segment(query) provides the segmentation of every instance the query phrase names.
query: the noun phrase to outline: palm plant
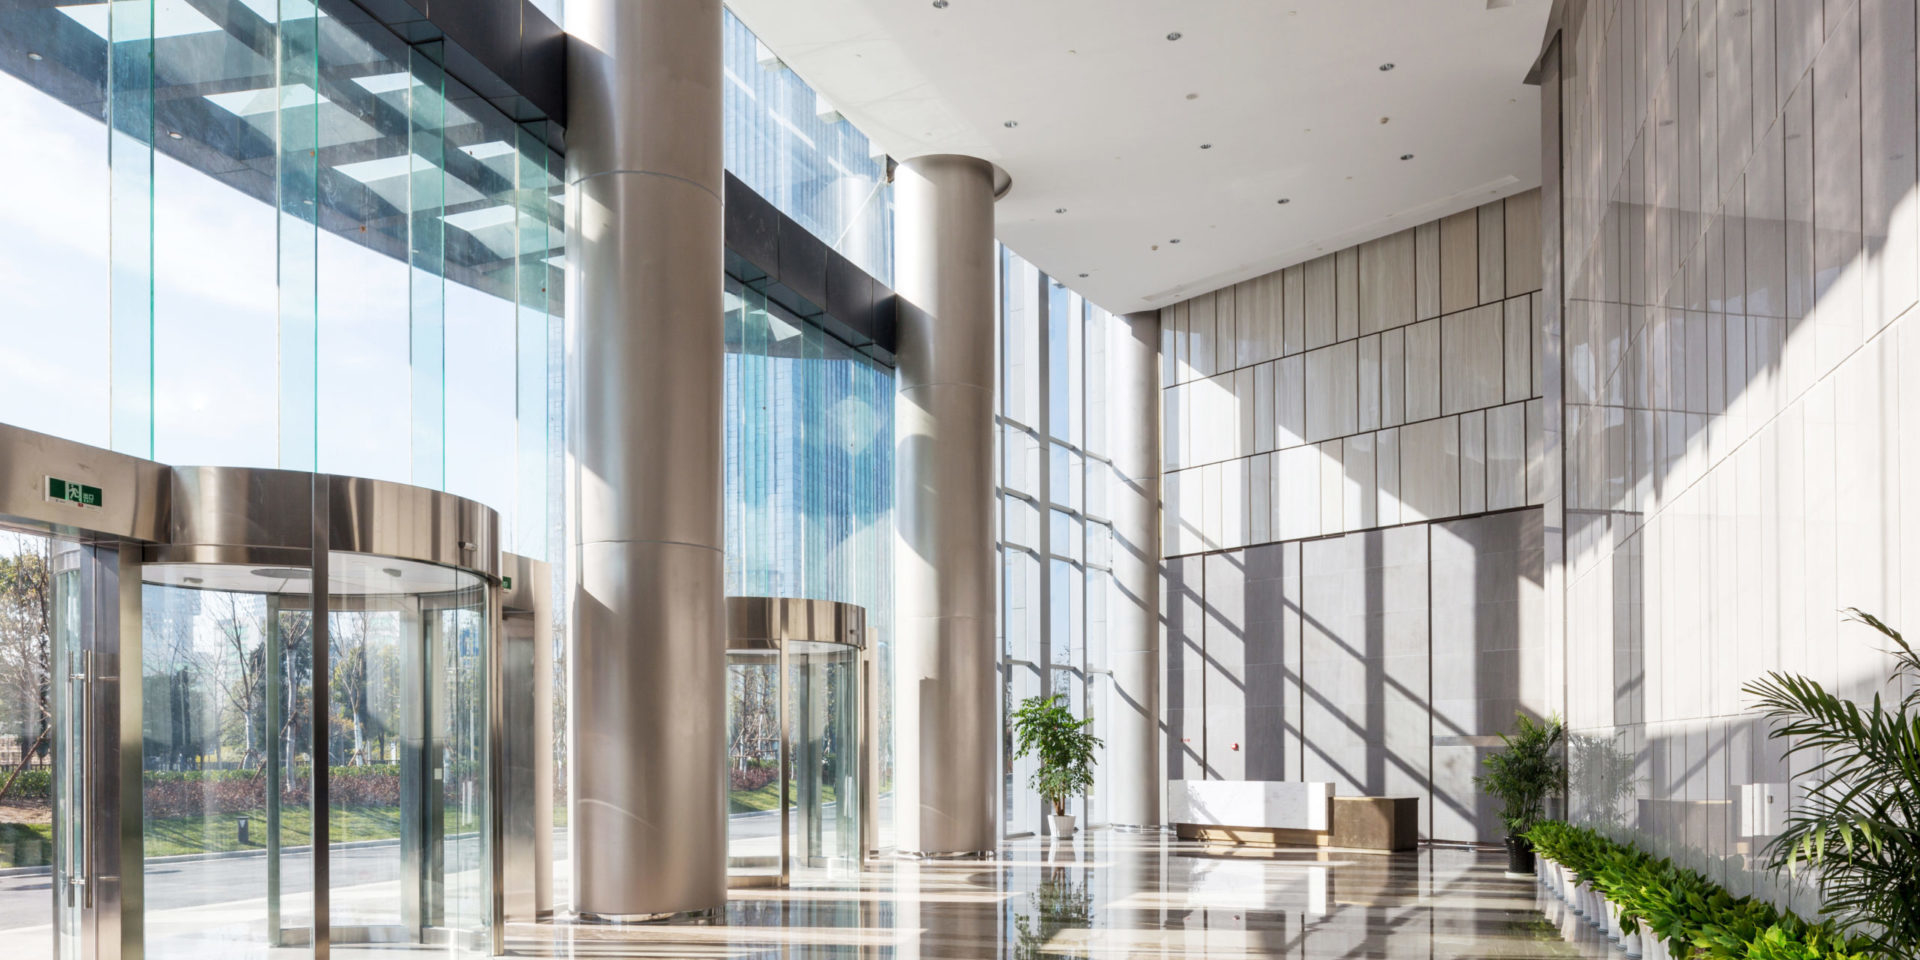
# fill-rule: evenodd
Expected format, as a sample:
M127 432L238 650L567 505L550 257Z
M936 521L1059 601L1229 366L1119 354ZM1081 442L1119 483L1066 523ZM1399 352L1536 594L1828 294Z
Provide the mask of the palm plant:
M1053 808L1056 816L1066 816L1066 801L1088 790L1094 783L1092 769L1096 762L1095 752L1104 743L1086 729L1093 723L1092 718L1076 719L1059 695L1027 698L1013 714L1017 756L1036 755L1038 767L1031 778L1031 785Z
M1516 731L1511 734L1501 734L1505 749L1484 758L1485 774L1475 777L1475 783L1489 795L1503 802L1500 817L1512 837L1523 835L1545 817L1545 799L1561 792L1564 786L1566 770L1561 750L1565 735L1564 725L1557 716L1539 722L1520 712L1516 717Z
M1849 607L1849 618L1875 629L1894 643L1895 679L1904 679L1906 692L1896 706L1890 708L1877 693L1867 708L1830 692L1811 678L1775 672L1743 688L1774 723L1769 738L1788 741L1785 757L1808 754L1813 760L1805 775L1813 781L1780 833L1767 846L1770 868L1796 875L1803 866L1816 869L1825 912L1871 938L1872 949L1887 956L1920 957L1920 656L1898 632L1871 615Z

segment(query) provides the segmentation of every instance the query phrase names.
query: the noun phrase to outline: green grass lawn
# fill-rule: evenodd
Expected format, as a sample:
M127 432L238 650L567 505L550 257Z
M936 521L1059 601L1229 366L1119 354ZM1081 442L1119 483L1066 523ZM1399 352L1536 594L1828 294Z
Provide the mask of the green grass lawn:
M152 819L145 823L145 855L152 857L265 848L267 833L266 813L263 809L244 814L250 818L249 844L240 844L238 837L238 820L241 814L223 814L211 820L199 817ZM400 833L399 809L394 807L333 809L330 813L330 842L335 843L398 838ZM283 846L303 846L311 843L312 816L306 808L286 808L281 811L281 842ZM458 832L462 826L450 821L447 827L450 832Z
M729 796L729 812L733 814L767 811L776 809L779 802L778 783L769 782L760 788L752 790L732 790ZM835 797L835 787L830 784L822 787L821 803L832 802ZM790 783L790 798L797 800L797 788Z
M53 833L51 823L27 823L8 822L0 824L0 868L27 866L41 866L51 863Z

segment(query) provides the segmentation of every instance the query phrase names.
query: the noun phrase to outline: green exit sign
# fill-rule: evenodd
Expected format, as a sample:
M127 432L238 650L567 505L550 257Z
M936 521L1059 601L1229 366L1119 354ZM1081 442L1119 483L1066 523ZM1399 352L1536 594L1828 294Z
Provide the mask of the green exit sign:
M66 502L86 507L100 507L103 503L103 491L98 487L52 477L47 477L47 496L49 500Z

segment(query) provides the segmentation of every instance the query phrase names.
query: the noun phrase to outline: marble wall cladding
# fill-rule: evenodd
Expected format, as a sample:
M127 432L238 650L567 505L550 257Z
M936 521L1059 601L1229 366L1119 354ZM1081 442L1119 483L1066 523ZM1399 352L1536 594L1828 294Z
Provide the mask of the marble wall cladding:
M1920 618L1920 538L1920 442L1920 388L1919 333L1913 317L1920 263L1914 0L1592 0L1565 27L1547 105L1550 204L1545 221L1562 250L1544 284L1556 299L1541 337L1555 352L1544 433L1525 426L1526 459L1535 457L1535 435L1554 438L1562 462L1539 492L1564 508L1564 539L1549 538L1549 583L1563 584L1564 622L1547 656L1564 659L1561 703L1574 733L1572 814L1617 830L1742 892L1811 913L1812 893L1774 879L1760 851L1806 788L1807 761L1783 762L1740 689L1772 669L1805 674L1860 700L1883 690L1892 663L1866 628L1843 621L1840 609L1857 605L1909 630ZM1489 467L1514 453L1513 424L1488 411Z
M1185 301L1163 310L1163 470L1167 493L1162 553L1177 556L1539 503L1533 495L1551 488L1533 456L1543 422L1524 408L1540 396L1538 329L1540 310L1539 194L1532 190ZM1202 491L1215 490L1235 501L1224 507ZM1492 432L1518 426L1520 435Z
M1422 836L1451 841L1496 841L1502 833L1494 811L1471 782L1494 735L1510 730L1515 712L1544 713L1547 682L1542 604L1543 530L1540 509L1522 509L1438 522L1412 524L1165 560L1167 777L1331 781L1340 795L1419 796Z

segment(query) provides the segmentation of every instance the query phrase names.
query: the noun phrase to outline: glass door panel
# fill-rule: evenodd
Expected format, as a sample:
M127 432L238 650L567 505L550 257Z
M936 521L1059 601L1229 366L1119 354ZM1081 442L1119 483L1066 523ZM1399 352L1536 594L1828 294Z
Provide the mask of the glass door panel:
M334 955L389 954L397 943L465 953L487 947L490 884L486 800L487 661L489 602L483 581L473 574L428 564L338 551L329 555L328 797L330 938Z
M793 789L792 859L795 868L835 877L858 868L858 719L857 654L853 648L837 644L798 642L788 644L790 725Z
M80 794L72 773L82 767L68 741L77 699L59 686L73 671L70 661L80 658L76 617L60 615L61 604L77 602L73 575L59 573L52 541L46 537L0 531L0 871L0 942L26 959L77 958L80 927L79 888L73 884L78 820L54 815ZM57 842L56 830L66 832Z
M275 946L305 950L312 940L312 694L314 669L309 589L312 573L304 567L156 564L143 567L140 681L143 703L142 808L144 819L146 957L186 960L265 957Z
M728 829L728 868L730 877L780 877L780 860L781 741L778 655L771 652L729 651L727 658L729 808Z

